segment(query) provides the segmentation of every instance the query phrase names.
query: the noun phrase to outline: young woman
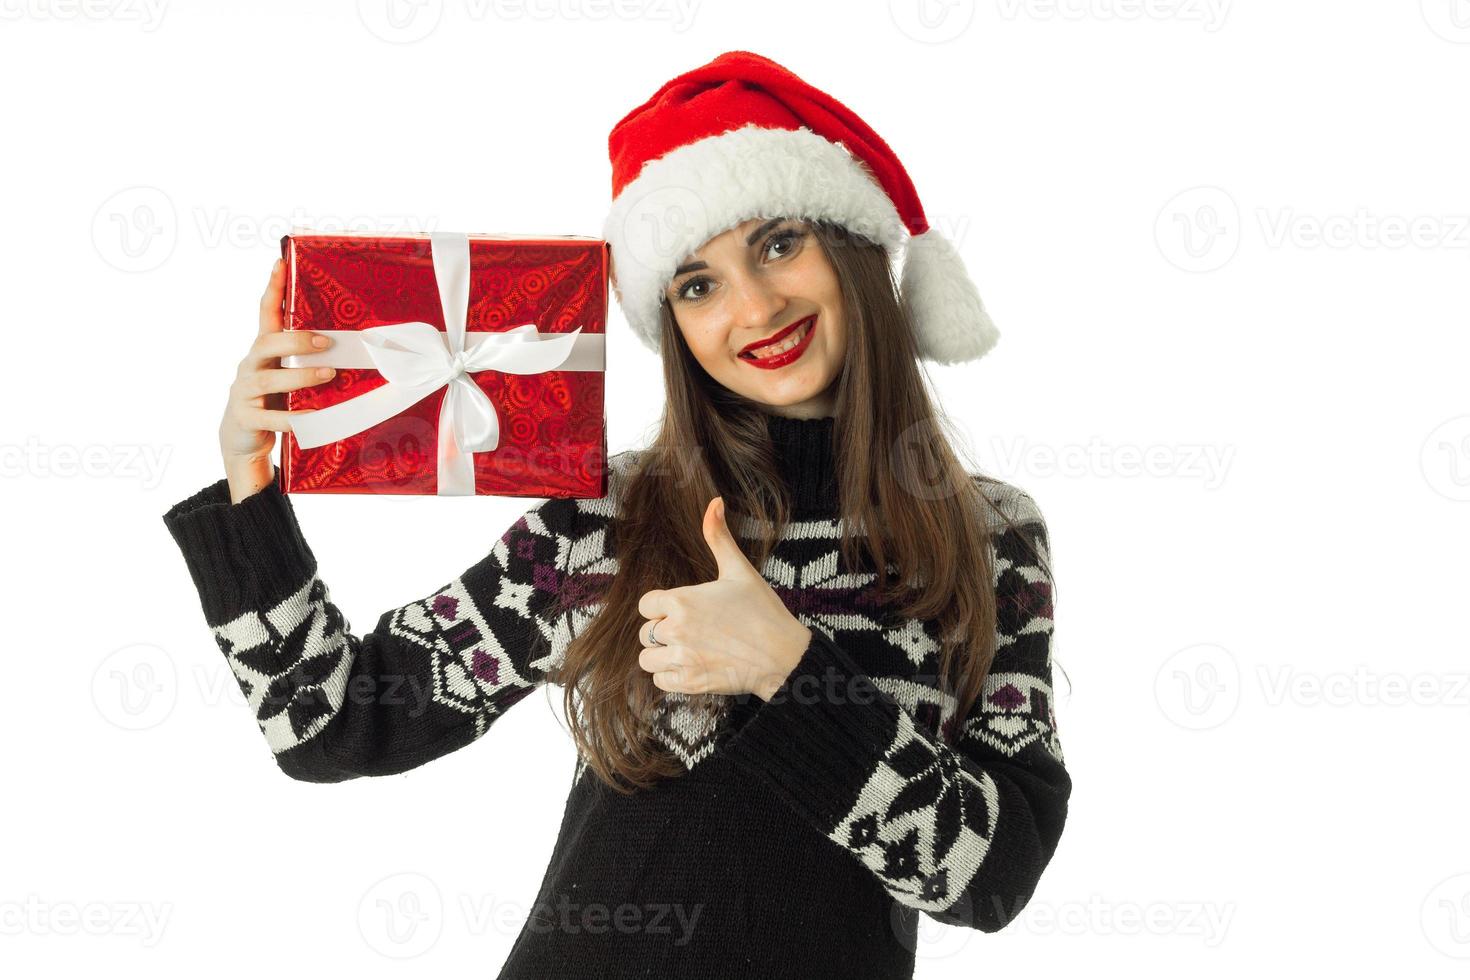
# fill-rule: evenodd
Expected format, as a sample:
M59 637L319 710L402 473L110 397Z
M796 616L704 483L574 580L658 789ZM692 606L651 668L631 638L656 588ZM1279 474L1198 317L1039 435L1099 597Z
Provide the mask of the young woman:
M499 976L504 978L661 976L912 977L919 915L990 933L1008 924L1029 900L1061 837L1070 791L1052 704L1051 581L1043 516L1025 491L963 468L940 428L917 361L953 363L982 357L997 337L957 255L926 226L913 186L887 145L847 108L762 56L734 51L670 81L611 131L614 202L606 224L618 300L637 337L661 354L668 408L653 444L609 458L609 493L601 499L552 499L529 509L482 560L431 595L383 615L372 632L355 636L330 598L289 503L276 487L269 451L290 420L264 400L321 379L278 367L281 355L311 351L311 336L280 330L281 272L275 267L263 301L261 331L235 382L220 435L228 476L172 507L164 518L184 554L215 637L245 691L280 768L294 778L322 783L409 770L473 742L511 705L543 685L559 686L579 758L555 850L531 914ZM906 245L901 283L890 261Z

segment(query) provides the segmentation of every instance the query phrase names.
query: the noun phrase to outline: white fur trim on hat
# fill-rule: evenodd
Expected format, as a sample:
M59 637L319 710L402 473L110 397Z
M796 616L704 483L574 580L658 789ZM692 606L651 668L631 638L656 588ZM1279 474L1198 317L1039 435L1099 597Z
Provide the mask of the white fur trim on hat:
M611 244L615 292L630 327L650 350L659 353L659 305L677 267L710 239L752 218L780 216L832 222L882 245L892 259L908 246L899 290L914 325L919 356L945 365L980 357L997 343L998 335L954 246L932 229L911 238L891 199L863 163L843 146L803 128L792 130L749 125L688 144L648 162L616 198L604 223L603 238Z
M999 332L989 316L961 257L951 243L932 228L910 239L904 263L900 287L903 302L915 327L917 344L921 358L942 364L951 364L977 359L994 347L999 338Z

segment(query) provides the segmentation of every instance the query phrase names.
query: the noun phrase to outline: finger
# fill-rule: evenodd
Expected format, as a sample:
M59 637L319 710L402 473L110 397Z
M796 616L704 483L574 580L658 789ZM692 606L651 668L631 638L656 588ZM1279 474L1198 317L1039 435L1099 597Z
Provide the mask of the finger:
M668 590L655 589L644 593L639 599L638 610L640 615L649 620L655 620L666 617L669 611L667 596Z
M754 568L735 540L727 524L723 499L715 496L707 506L702 523L702 531L708 546L716 561L718 577L722 579L750 573Z
M669 668L670 660L665 648L653 647L643 647L637 658L638 666L645 671L652 672Z
M256 408L247 408L242 412L244 420L248 427L258 430L270 430L280 432L286 432L293 431L290 420L295 417L312 414L312 411L286 411Z
M261 369L281 367L280 358L290 355L305 355L322 352L330 348L332 342L330 338L309 330L291 330L258 335L246 357L241 363L240 369L242 373Z
M284 261L278 258L272 266L268 282L260 302L259 334L263 334L282 331L284 326L283 308L284 288Z
M242 382L241 396L251 398L266 394L291 391L323 383L331 379L335 373L334 369L323 367L319 368L268 368L254 372Z
M683 669L687 669L692 666L687 648L677 647L645 647L640 652L638 659L640 668L650 672Z
M675 693L696 693L684 679L683 671L678 670L655 672L652 676L653 684L662 690Z

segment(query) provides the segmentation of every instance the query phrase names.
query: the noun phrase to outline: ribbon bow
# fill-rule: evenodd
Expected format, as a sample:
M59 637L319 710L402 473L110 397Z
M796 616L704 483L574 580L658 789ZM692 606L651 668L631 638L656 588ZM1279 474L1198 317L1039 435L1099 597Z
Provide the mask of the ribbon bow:
M338 367L374 367L388 383L349 400L289 419L293 434L301 448L314 448L355 434L392 417L448 385L438 418L438 495L474 495L473 453L493 451L499 445L500 419L494 404L468 374L486 370L529 375L554 370L602 370L602 335L581 335L581 328L565 334L540 334L534 321L499 332L474 332L467 347L466 324L469 296L470 262L469 238L465 233L437 232L430 234L430 248L446 329L444 333L422 320L387 324L358 331L314 331L334 338L333 348L318 354L288 356L281 361L287 367L322 364Z

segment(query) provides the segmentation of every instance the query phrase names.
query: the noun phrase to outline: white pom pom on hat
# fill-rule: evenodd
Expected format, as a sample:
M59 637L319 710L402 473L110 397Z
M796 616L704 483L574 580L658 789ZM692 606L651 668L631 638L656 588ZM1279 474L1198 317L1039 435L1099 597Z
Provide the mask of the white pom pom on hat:
M785 217L831 221L884 246L892 257L903 253L900 294L914 325L920 358L944 365L979 359L1000 338L956 249L928 223L912 181L889 146L851 110L765 56L733 50L668 82L615 125L609 135L613 201L602 234L611 246L617 299L633 331L656 354L659 349L659 305L677 267L711 238L754 217Z

